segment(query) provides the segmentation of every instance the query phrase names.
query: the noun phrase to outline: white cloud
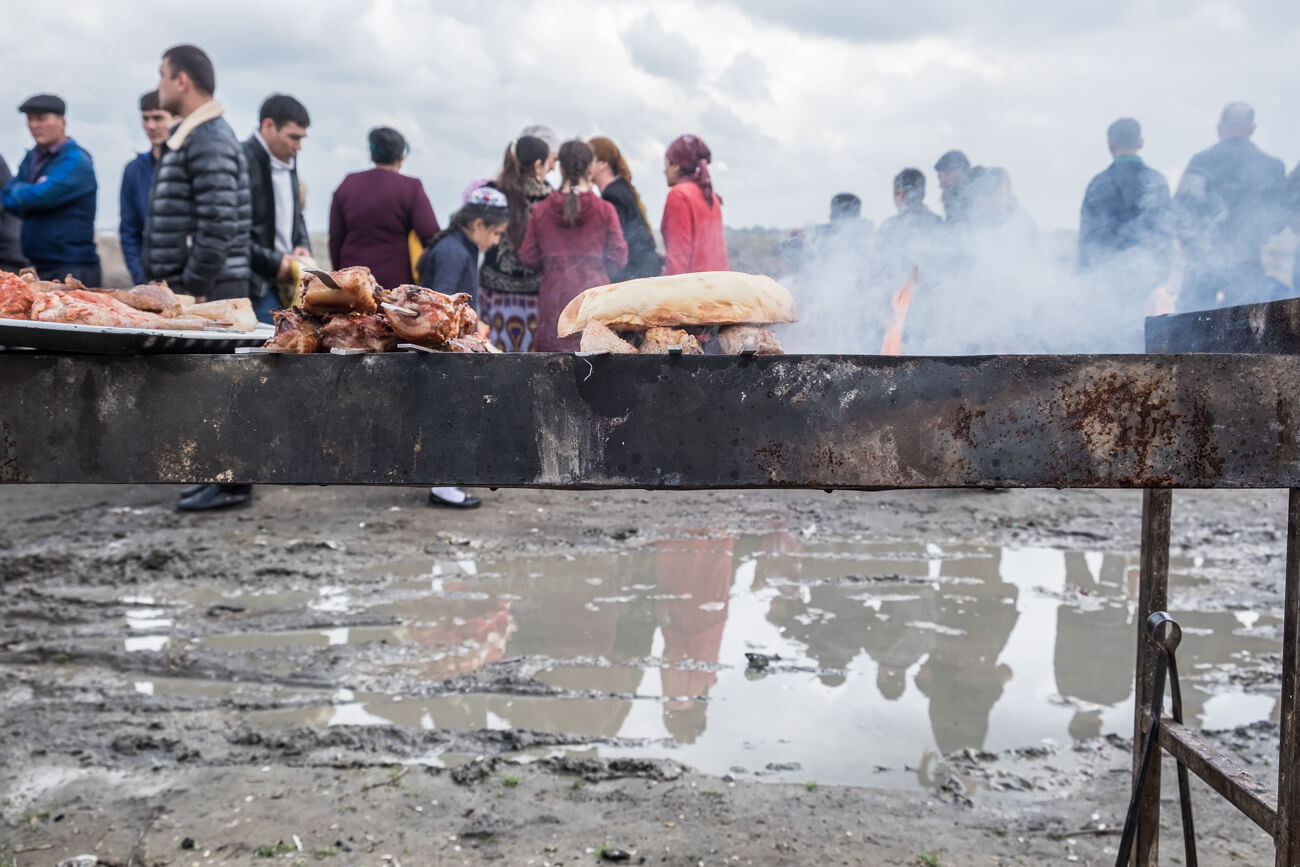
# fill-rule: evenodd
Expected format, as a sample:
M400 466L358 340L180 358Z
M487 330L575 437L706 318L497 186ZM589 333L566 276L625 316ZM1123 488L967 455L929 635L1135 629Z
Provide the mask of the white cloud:
M1288 0L1243 3L1170 0L1042 3L996 0L980 5L947 0L887 5L840 0L651 3L633 0L602 4L557 0L472 4L402 0L319 0L270 4L241 0L181 6L151 0L113 5L91 0L69 0L56 4L19 4L6 15L9 31L27 35L9 44L0 98L10 120L0 124L0 151L13 166L30 143L16 106L31 93L53 90L70 103L69 130L93 153L100 178L100 224L114 225L120 169L145 142L137 126L136 98L156 82L158 56L169 45L190 40L208 50L217 65L218 92L239 135L251 134L260 100L273 91L292 93L306 103L314 120L300 166L309 190L308 226L323 232L330 195L345 173L365 168L365 132L381 122L402 129L414 146L406 171L422 179L441 218L449 215L469 179L494 174L506 144L526 123L548 123L563 136L608 134L624 147L652 217L662 208L665 191L660 175L664 146L682 131L703 136L717 157L715 180L730 224L792 226L823 219L830 195L843 189L859 192L867 215L880 220L890 212L890 180L901 167L930 168L941 152L959 146L976 162L1008 168L1021 202L1043 228L1072 226L1087 179L1107 165L1103 130L1116 116L1133 115L1144 124L1148 161L1175 182L1192 154L1212 143L1218 109L1229 100L1247 99L1257 106L1260 146L1293 164L1300 153L1300 115L1294 111L1294 47L1300 39L1300 5Z

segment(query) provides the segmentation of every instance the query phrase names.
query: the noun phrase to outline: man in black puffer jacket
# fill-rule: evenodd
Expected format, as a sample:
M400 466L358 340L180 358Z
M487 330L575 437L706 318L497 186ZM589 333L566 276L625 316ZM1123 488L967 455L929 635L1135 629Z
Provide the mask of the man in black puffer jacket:
M152 183L148 217L145 225L143 263L149 280L165 280L174 291L212 300L248 297L250 276L249 254L251 207L246 156L231 127L223 117L223 107L213 99L215 76L211 62L203 51L192 45L170 47L163 55L158 90L161 107L182 119L163 145ZM251 502L252 485L208 484L186 488L177 507L183 511L200 511L241 506Z
M248 297L250 276L249 249L251 206L245 153L223 114L223 107L213 99L216 77L207 54L193 46L183 45L170 48L163 56L158 90L162 108L182 118L165 143L155 171L144 235L144 265L149 280L166 280L174 291L212 300Z

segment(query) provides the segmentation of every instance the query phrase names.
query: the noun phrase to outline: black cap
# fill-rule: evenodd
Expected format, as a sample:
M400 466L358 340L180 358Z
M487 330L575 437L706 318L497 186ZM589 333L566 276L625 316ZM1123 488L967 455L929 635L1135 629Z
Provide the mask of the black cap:
M959 150L950 150L941 156L935 165L935 170L940 172L958 169L965 171L970 170L971 165L965 154Z
M38 94L27 99L18 109L21 113L36 114L54 113L63 117L66 113L66 105L63 99L53 94Z

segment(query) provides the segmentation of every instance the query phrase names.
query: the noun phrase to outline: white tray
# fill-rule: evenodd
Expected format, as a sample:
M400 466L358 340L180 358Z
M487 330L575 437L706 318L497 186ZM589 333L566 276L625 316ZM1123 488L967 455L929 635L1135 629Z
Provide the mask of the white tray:
M195 353L206 354L232 352L237 346L260 346L274 334L273 326L263 324L251 332L219 331L175 331L155 329L108 327L8 319L0 319L0 346L12 349L19 348L76 353L105 354Z

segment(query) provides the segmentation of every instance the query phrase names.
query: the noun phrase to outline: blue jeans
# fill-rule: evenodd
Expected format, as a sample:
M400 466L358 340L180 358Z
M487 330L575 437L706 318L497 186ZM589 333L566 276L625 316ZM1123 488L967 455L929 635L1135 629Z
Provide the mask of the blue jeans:
M275 288L271 287L261 298L251 298L253 308L258 321L268 324L273 324L272 310L279 309L281 305Z

